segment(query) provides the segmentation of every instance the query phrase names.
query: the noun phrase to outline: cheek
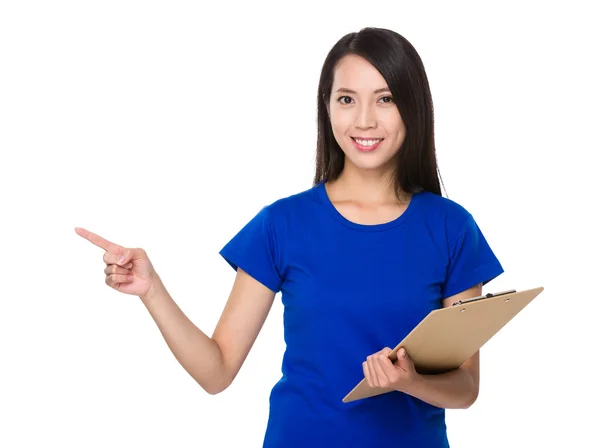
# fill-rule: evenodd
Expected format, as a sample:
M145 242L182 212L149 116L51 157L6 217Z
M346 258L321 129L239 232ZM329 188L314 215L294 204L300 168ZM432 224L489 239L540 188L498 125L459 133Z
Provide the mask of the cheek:
M390 137L395 140L399 139L403 139L406 133L406 129L403 122L399 118L395 116L387 117L382 123L386 130L389 136Z
M341 137L345 135L348 131L352 122L348 117L343 114L332 114L330 118L332 128L335 135Z

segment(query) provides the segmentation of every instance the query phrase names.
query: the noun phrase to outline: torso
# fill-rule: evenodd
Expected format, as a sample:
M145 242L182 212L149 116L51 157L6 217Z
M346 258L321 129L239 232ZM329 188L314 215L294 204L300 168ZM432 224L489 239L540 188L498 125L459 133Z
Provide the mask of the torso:
M285 242L280 245L285 279L282 288L282 299L284 306L284 324L287 347L282 366L283 378L273 389L270 428L286 428L286 433L295 433L295 428L305 428L294 437L307 443L335 436L340 443L340 433L345 433L348 438L346 445L361 442L371 446L379 446L404 432L407 440L416 435L415 428L428 420L431 440L444 440L444 411L402 394L389 394L366 401L344 404L340 401L363 376L361 364L367 356L387 346L394 346L429 312L441 306L441 284L445 277L445 266L434 244L422 241L414 232L422 226L418 203L421 198L409 203L367 204L329 199L325 186L315 187L306 211L297 210L295 219L291 214L285 221ZM268 431L268 440L277 440L277 430ZM285 409L296 410L287 416ZM429 446L445 446L440 442Z
M394 392L345 404L341 399L363 378L362 363L368 356L387 346L394 347L431 311L441 307L453 247L470 214L459 205L432 193L425 192L414 194L408 203L362 204L329 196L323 183L309 190L277 201L264 209L241 236L223 250L224 255L258 273L271 287L280 291L284 310L284 334L286 349L282 364L282 376L271 392L269 420L264 448L323 446L423 446L438 448L447 446L444 411L407 395Z

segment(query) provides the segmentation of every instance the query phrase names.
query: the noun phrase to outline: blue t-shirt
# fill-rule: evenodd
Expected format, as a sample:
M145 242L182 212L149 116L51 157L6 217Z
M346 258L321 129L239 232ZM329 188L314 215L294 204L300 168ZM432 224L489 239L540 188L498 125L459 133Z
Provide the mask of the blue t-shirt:
M286 346L282 364L282 377L273 387L270 397L270 411L263 448L311 448L344 446L434 448L448 447L444 410L400 392L393 392L348 403L341 400L363 377L362 364L366 357L386 347L395 347L429 312L442 306L441 300L481 283L485 284L502 273L503 269L470 213L450 199L428 192L414 194L405 212L392 222L375 225L357 224L345 218L330 201L322 182L310 189L278 200L262 209L225 246L220 253L234 269L238 267L275 292L280 292L284 310L284 334Z

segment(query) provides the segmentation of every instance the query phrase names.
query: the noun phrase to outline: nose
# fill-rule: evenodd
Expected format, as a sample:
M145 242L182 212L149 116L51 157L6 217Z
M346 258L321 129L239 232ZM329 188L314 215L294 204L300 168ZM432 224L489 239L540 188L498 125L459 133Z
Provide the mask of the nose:
M368 104L363 104L362 106L357 108L357 114L355 122L355 126L360 129L368 129L375 128L377 125L376 115L372 105Z

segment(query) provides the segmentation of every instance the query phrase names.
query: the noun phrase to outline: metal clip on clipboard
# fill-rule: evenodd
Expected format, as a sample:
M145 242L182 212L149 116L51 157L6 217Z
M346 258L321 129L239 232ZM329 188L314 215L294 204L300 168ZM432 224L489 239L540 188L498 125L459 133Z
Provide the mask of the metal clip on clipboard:
M488 293L484 295L479 296L463 300L453 303L452 306L462 305L464 304L473 302L490 298L501 296L503 295L515 293L517 291L514 289L510 289L512 290L508 290L495 293Z

